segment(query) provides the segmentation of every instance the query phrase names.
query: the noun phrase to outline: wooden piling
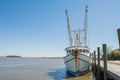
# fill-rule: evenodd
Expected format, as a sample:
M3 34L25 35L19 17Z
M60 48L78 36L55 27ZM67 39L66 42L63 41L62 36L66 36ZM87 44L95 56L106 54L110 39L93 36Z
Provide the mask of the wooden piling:
M107 55L106 44L103 44L103 55L104 67L104 80L107 80Z
M100 47L97 47L98 59L98 69L97 67L98 71L97 69L98 73L98 80L99 80L100 72Z
M92 69L94 75L94 53L92 51Z
M96 75L96 51L94 51L94 72Z
M92 52L92 69L94 75L94 52Z
M96 68L96 51L94 51L94 62Z
M119 48L120 50L120 28L118 29L117 30L118 36Z

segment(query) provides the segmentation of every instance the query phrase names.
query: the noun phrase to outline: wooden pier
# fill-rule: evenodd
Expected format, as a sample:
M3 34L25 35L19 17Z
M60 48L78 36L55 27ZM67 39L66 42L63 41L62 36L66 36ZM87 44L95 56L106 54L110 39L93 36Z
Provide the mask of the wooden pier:
M107 61L107 71L108 77L113 79L116 80L120 80L120 61ZM104 67L103 63L104 65L103 61L100 61L101 66L100 64L100 70L103 70L104 72Z
M103 56L101 61L100 58L100 47L97 48L97 52L98 56L96 59L96 52L95 50L93 54L95 55L92 55L92 59L93 69L94 75L96 76L96 80L120 80L120 60L116 61L113 61L107 60L107 48L106 50L107 45L105 44L104 43L102 49L103 47Z

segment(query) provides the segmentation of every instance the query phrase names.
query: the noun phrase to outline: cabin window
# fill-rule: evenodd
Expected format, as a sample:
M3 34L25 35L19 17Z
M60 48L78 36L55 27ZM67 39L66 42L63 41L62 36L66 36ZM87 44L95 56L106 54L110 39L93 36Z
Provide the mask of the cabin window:
M88 49L87 51L86 49L86 53L89 53Z
M72 50L72 54L74 51L75 50Z
M82 51L85 53L85 50Z
M87 50L83 50L84 53L89 53L89 51Z
M69 53L70 53L69 49L68 52Z
M69 53L71 53L71 50L69 50Z
M82 52L82 50L79 50L79 52Z

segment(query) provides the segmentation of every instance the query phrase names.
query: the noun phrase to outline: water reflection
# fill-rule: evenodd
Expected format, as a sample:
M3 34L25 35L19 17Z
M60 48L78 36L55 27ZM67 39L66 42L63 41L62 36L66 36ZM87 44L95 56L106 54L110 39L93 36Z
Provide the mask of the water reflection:
M48 72L48 76L52 76L54 80L62 80L66 78L65 75L66 75L65 70L66 72L65 68L61 69L51 72Z
M83 75L76 77L72 75L67 73L65 68L57 70L54 72L48 72L48 76L52 76L54 80L94 80L93 77L93 76L92 72L87 73Z

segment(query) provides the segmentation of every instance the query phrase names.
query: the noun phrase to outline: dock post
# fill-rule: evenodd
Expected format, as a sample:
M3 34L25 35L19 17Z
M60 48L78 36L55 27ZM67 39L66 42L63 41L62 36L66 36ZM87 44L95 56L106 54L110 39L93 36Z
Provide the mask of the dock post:
M94 56L92 51L92 69L94 73Z
M120 27L118 30L117 28L118 37L119 47L119 51L120 49Z
M107 80L107 55L106 44L103 44L103 55L104 67L104 80Z
M96 73L96 51L94 51L94 73Z
M100 47L97 47L98 59L98 80L99 80L100 72Z

